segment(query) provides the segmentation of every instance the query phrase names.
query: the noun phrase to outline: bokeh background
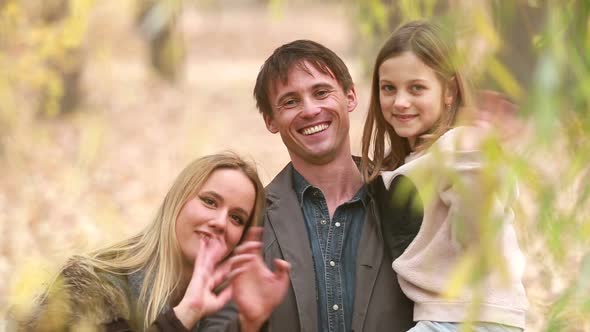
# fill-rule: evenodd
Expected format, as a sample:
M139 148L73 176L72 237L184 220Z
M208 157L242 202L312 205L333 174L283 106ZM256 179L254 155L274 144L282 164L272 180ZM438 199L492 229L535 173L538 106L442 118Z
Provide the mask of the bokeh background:
M174 177L190 161L202 155L230 149L256 161L266 184L289 160L279 136L268 134L251 94L259 67L276 47L296 39L311 39L326 45L342 57L351 71L361 103L351 115L351 134L354 153L360 153L360 136L368 102L368 84L373 58L380 45L401 21L434 17L455 29L466 56L465 65L477 87L501 92L519 107L515 114L496 114L496 122L511 134L505 147L510 164L520 175L523 196L517 209L519 237L528 259L525 283L531 305L527 331L590 331L590 188L590 2L573 0L554 1L414 0L345 0L341 1L275 0L0 0L0 315L11 305L26 303L68 255L128 236L149 222ZM477 272L477 259L457 274L457 280L468 287L469 275Z

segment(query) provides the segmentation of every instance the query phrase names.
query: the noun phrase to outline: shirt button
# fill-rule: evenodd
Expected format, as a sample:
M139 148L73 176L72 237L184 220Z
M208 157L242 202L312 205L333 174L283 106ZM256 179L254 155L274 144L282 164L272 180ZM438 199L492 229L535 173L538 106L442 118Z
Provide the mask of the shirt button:
M335 305L332 306L334 307L332 307L334 311L336 311L340 308L339 307L336 303Z
M334 261L331 261L329 262L330 266L334 267L336 264Z
M325 225L327 223L326 220L321 220L320 224L321 223L323 225Z
M336 227L340 227L341 226L340 222L336 222L335 225Z

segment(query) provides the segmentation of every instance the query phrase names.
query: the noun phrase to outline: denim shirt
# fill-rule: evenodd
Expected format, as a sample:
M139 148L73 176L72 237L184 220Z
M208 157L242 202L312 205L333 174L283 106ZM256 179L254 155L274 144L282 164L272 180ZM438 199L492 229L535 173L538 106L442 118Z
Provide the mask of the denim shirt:
M340 332L351 331L355 288L357 250L365 217L368 198L366 186L362 187L351 200L337 207L331 220L325 198L320 189L309 184L295 169L293 175L293 185L302 209L311 247L315 269L318 311L318 331Z

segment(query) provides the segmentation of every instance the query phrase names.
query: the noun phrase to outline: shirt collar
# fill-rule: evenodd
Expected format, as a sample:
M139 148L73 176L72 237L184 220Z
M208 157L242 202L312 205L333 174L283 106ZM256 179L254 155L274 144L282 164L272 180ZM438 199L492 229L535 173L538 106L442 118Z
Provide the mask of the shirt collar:
M321 190L315 187L308 182L294 167L293 170L293 188L301 205L304 195L309 188L314 188L319 191ZM371 198L368 192L366 183L361 188L347 203L353 203L360 200L366 208Z
M307 189L311 187L313 187L294 167L293 170L293 188L295 192L300 203L300 205L303 201L303 196Z

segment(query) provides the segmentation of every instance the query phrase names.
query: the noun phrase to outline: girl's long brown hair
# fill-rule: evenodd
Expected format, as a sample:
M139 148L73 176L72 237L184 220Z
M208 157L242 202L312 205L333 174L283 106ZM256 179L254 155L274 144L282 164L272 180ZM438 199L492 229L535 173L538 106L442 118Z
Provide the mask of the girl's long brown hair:
M371 98L362 138L362 152L361 167L363 175L366 181L370 181L379 175L379 171L395 169L403 164L406 157L412 151L407 139L397 135L391 125L384 119L380 104L379 67L387 60L406 52L412 52L425 64L435 71L444 91L449 87L454 93L453 102L448 108L444 105L441 97L442 115L436 125L417 142L416 151L424 150L455 124L459 110L463 111L472 103L467 82L459 70L457 64L460 60L459 55L448 32L432 22L424 21L412 21L401 26L387 39L377 56L374 66L371 87Z

